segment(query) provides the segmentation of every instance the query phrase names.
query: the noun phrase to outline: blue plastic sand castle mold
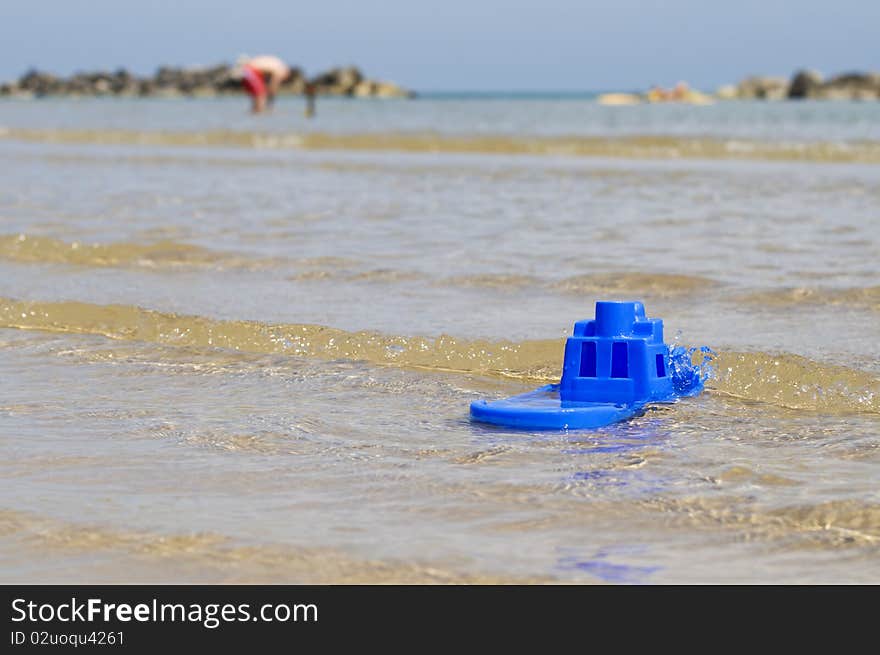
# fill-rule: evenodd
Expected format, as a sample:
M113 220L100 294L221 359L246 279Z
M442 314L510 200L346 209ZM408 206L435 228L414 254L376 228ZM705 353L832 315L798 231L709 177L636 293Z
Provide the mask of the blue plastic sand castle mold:
M530 392L498 401L476 401L471 404L471 416L474 420L510 427L530 429L570 429L599 427L634 416L647 402L673 400L676 396L666 359L670 349L663 341L663 324L661 319L646 318L643 303L601 301L596 303L595 319L576 322L572 336L567 339L561 380L559 384L547 385Z

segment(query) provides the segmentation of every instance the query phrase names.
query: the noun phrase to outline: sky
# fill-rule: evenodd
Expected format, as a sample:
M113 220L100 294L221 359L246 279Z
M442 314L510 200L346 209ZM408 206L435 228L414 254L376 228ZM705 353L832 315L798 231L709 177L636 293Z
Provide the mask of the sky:
M368 77L391 80L420 91L460 90L471 91L535 90L544 91L633 90L685 80L699 88L713 89L752 74L790 75L802 66L829 74L854 70L880 70L880 0L734 0L607 0L379 0L174 0L0 0L0 80L14 79L32 66L59 74L124 67L138 73L151 73L160 65L205 65L234 60L241 54L275 54L313 74L338 65L358 65Z

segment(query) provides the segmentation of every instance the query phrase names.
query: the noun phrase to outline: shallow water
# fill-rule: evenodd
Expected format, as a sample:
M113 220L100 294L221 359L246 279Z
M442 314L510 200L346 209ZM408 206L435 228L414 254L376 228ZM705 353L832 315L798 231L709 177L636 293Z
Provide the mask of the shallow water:
M880 105L868 103L731 104L708 107L604 108L586 100L440 100L321 103L318 120L307 126L294 99L263 121L244 115L241 99L218 101L65 101L0 103L0 366L7 383L0 401L0 558L3 581L521 582L678 582L687 581L880 582L880 232ZM466 411L472 399L516 394L558 377L564 337L598 298L644 299L649 315L664 317L668 342L711 346L718 354L707 392L606 429L565 433L518 433L471 424Z

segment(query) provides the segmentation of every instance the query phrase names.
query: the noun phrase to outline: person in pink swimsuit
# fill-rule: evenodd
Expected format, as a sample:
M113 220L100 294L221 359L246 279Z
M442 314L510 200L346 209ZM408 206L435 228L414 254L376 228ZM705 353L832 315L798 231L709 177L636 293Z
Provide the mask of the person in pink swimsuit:
M245 90L252 98L252 113L261 113L271 106L282 83L291 77L292 69L276 56L264 55L247 59L241 62L242 83Z

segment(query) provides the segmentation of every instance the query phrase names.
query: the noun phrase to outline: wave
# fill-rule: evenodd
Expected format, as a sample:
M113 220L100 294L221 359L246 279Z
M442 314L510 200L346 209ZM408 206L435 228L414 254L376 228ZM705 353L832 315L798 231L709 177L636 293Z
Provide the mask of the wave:
M637 292L651 296L689 295L716 285L715 281L707 278L677 274L625 272L580 275L567 278L554 284L554 288L564 292L581 294L586 292L623 293Z
M45 143L113 144L199 147L206 146L271 149L346 150L584 156L659 159L687 159L691 158L880 163L880 141L801 142L695 137L641 135L613 137L565 136L461 135L422 132L356 133L269 133L221 130L200 132L166 131L44 129L0 128L0 138Z
M138 574L149 582L179 582L182 569L184 578L194 582L207 572L228 582L275 582L279 580L317 584L340 583L407 583L411 584L532 582L549 581L541 578L516 578L460 572L431 561L418 562L390 561L358 558L333 547L302 547L286 544L246 544L234 538L214 532L188 532L166 533L72 522L10 508L0 508L0 536L18 540L24 547L11 557L26 561L18 567L36 572L18 571L17 579L38 583L45 578L40 569L31 565L41 554L53 558L77 558L83 553L104 553L129 564L129 576ZM76 573L83 567L69 566L69 580L84 582L87 576L92 583L96 572ZM174 562L173 573L162 573L162 563ZM99 570L97 576L107 575Z
M229 253L215 251L194 245L167 240L146 244L120 242L105 244L89 244L78 241L67 242L56 238L17 234L13 235L0 235L0 259L26 263L55 263L97 267L191 268L256 268L269 264L265 261L250 259Z
M446 335L434 338L415 336L391 336L369 331L350 332L326 326L310 324L268 324L255 321L232 321L160 312L127 305L102 305L78 302L35 302L0 299L0 326L77 333L97 334L116 339L136 340L179 346L220 348L262 354L279 354L326 359L351 359L414 368L494 375L525 379L552 380L561 359L561 342L555 340L522 342L474 340L465 340Z
M541 280L535 276L512 274L487 274L470 274L450 277L442 280L436 284L441 285L468 288L481 288L514 290L541 285Z
M283 260L257 259L170 240L144 244L125 242L104 244L62 240L51 237L13 234L0 236L0 259L23 263L57 263L81 266L102 267L246 269L254 270L280 264ZM584 274L553 282L533 276L510 274L478 274L449 277L434 282L440 286L489 288L497 290L507 290L538 287L563 293L640 293L648 296L661 297L691 294L718 284L713 280L695 276L658 273L619 272L611 274ZM342 258L325 257L286 261L302 269L286 277L295 281L338 279L354 282L391 284L425 279L426 275L417 271L386 268L359 270L364 262Z
M723 352L717 354L712 363L714 378L708 386L718 392L734 397L767 403L783 407L827 412L842 411L859 411L880 413L880 379L866 372L847 367L818 362L795 354L783 354Z
M611 273L594 273L578 275L555 281L549 281L534 276L513 274L478 274L459 276L444 279L437 284L464 287L475 287L512 290L528 287L540 287L562 293L582 294L596 292L614 294L625 294L634 293L656 297L662 297L692 294L715 286L718 282L704 277L662 273L618 272Z
M747 302L765 304L784 307L791 306L820 304L825 305L844 305L867 308L876 311L880 311L880 286L871 286L837 289L814 287L804 287L770 290L744 295L740 299Z
M271 324L254 321L235 321L161 312L128 305L102 305L79 302L39 302L0 298L0 327L102 335L109 338L197 348L218 348L253 354L276 354L328 360L347 359L407 368L509 378L524 381L549 382L558 380L564 343L561 339L519 341L464 339L443 335L437 337L390 335L369 331L348 331L315 324ZM857 412L880 413L880 378L861 370L819 362L794 354L716 352L711 363L713 374L706 386L713 393L795 409L826 412Z
M876 545L880 539L880 504L858 500L832 500L815 503L805 503L768 509L756 505L752 498L724 496L716 498L658 498L638 504L644 509L651 509L668 517L668 524L680 527L700 527L716 531L720 528L745 531L752 540L759 539L769 542L776 540L782 541L787 552L794 548L846 548ZM772 484L786 484L785 481L775 480Z

